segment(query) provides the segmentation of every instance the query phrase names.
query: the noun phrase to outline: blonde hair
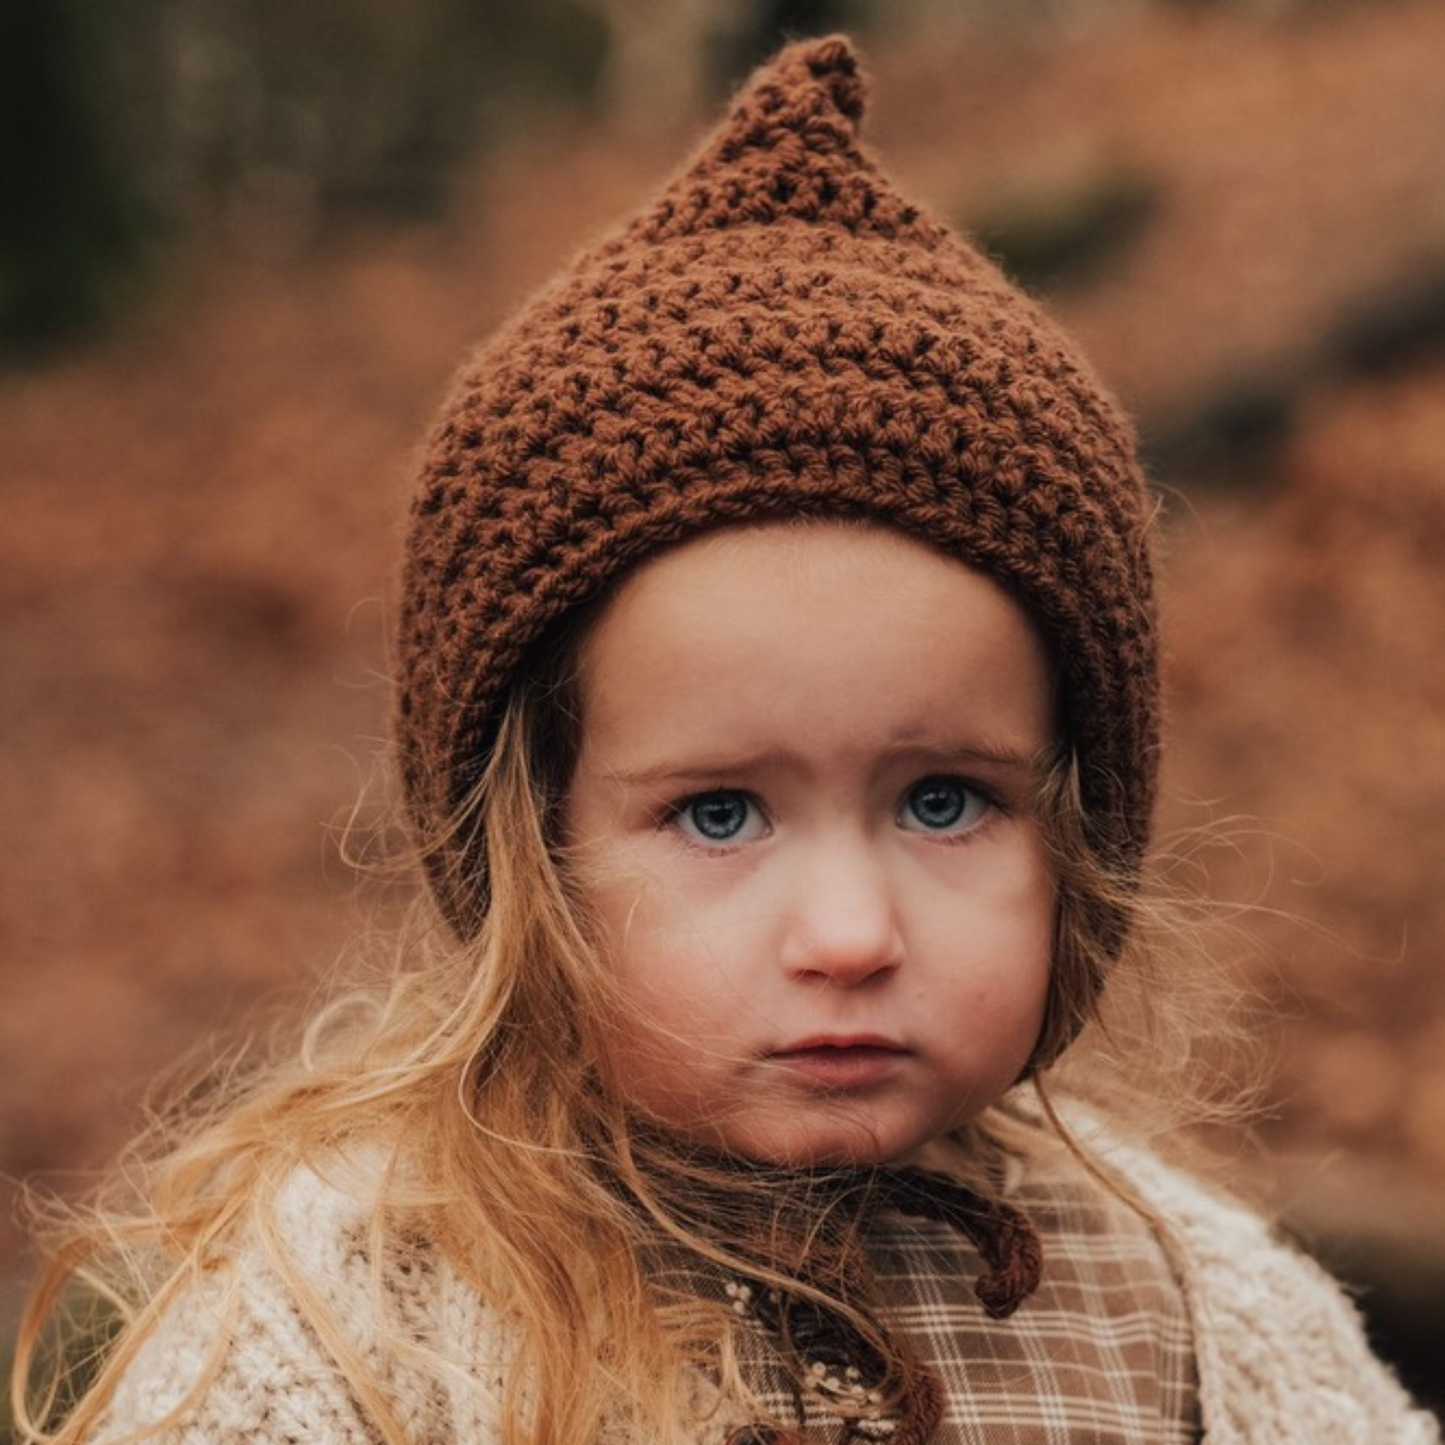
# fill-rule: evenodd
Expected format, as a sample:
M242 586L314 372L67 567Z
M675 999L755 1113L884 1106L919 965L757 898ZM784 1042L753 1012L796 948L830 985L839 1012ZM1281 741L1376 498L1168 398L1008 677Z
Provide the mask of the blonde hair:
M826 1221L797 1214L762 1252L739 1245L749 1218L789 1197L767 1170L732 1170L638 1126L607 1081L608 1020L619 1005L558 855L556 815L577 741L575 630L513 690L486 773L454 825L487 903L476 936L459 943L431 918L409 928L391 983L379 996L347 995L320 1014L290 1058L228 1079L157 1126L90 1209L63 1213L47 1237L49 1262L23 1317L11 1392L17 1421L31 1440L80 1441L95 1426L136 1351L196 1277L250 1240L263 1250L383 1441L398 1445L407 1437L385 1395L288 1252L277 1223L278 1193L298 1167L371 1150L382 1162L371 1239L374 1262L422 1238L515 1322L516 1348L503 1411L503 1445L594 1445L604 1424L625 1420L642 1437L668 1438L687 1414L686 1367L701 1367L742 1389L730 1312L647 1263L680 1256L694 1272L736 1268L815 1300L843 1320L888 1366L887 1391L905 1390L909 1371L859 1294L839 1276L805 1268ZM1047 1086L1068 1043L1067 1088L1125 1124L1168 1098L1171 1117L1217 1104L1219 1077L1185 1044L1219 1016L1173 1006L1181 976L1178 927L1137 879L1113 877L1090 847L1074 758L1066 750L1048 770L1036 804L1059 884L1053 991L1031 1073L1043 1109L1006 1100L971 1125L959 1156L982 1166L1063 1126ZM68 1304L78 1285L116 1325L91 1350ZM216 1338L211 1369L218 1368L226 1341ZM702 1196L713 1217L688 1203Z

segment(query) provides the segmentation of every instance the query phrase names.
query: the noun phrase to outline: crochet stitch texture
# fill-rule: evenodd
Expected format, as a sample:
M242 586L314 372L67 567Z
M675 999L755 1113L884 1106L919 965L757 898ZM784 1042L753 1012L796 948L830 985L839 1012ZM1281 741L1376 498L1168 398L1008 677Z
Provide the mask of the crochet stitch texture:
M464 366L430 444L412 517L398 630L397 738L412 819L424 844L439 839L483 770L506 691L530 649L555 621L601 595L627 571L665 547L717 527L799 517L861 518L906 531L996 579L1024 606L1053 653L1067 734L1080 755L1085 806L1100 849L1127 873L1136 869L1148 837L1159 723L1155 620L1147 532L1151 510L1128 425L1062 333L978 252L900 196L856 140L865 92L852 45L840 37L793 44L754 76L700 152L648 211L577 261ZM431 857L432 883L454 925L467 932L485 909L485 881L454 844Z

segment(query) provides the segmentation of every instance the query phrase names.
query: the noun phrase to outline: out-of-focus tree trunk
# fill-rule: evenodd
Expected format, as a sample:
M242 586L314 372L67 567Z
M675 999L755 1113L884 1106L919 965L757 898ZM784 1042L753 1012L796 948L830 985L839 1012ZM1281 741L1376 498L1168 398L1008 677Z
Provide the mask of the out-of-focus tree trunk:
M105 57L109 22L105 7L79 0L6 0L0 8L0 345L22 351L45 346L90 324L102 309L108 278L136 252L146 212L117 147L110 108L115 98Z

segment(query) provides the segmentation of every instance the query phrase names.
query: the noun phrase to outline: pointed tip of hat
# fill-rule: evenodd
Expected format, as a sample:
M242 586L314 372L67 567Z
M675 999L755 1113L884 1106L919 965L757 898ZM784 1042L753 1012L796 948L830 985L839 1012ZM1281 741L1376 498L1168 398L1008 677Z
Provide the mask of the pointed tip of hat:
M867 90L856 47L847 36L836 34L825 37L798 41L787 46L752 76L743 96L758 92L781 98L784 107L795 111L802 110L814 119L830 110L845 122L850 139L863 115Z
M769 224L788 219L892 236L906 230L921 241L937 228L919 221L919 211L899 198L856 142L863 113L868 88L854 43L843 35L794 41L756 71L737 93L725 117L690 164L630 233L651 242L746 224Z

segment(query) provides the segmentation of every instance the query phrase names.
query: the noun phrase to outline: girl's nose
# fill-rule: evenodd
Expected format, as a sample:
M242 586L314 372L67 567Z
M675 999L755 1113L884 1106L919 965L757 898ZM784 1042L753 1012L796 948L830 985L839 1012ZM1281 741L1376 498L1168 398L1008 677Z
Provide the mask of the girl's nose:
M883 866L863 844L848 848L830 847L798 869L787 915L780 960L790 974L855 986L897 969L904 960L903 934L894 890Z

